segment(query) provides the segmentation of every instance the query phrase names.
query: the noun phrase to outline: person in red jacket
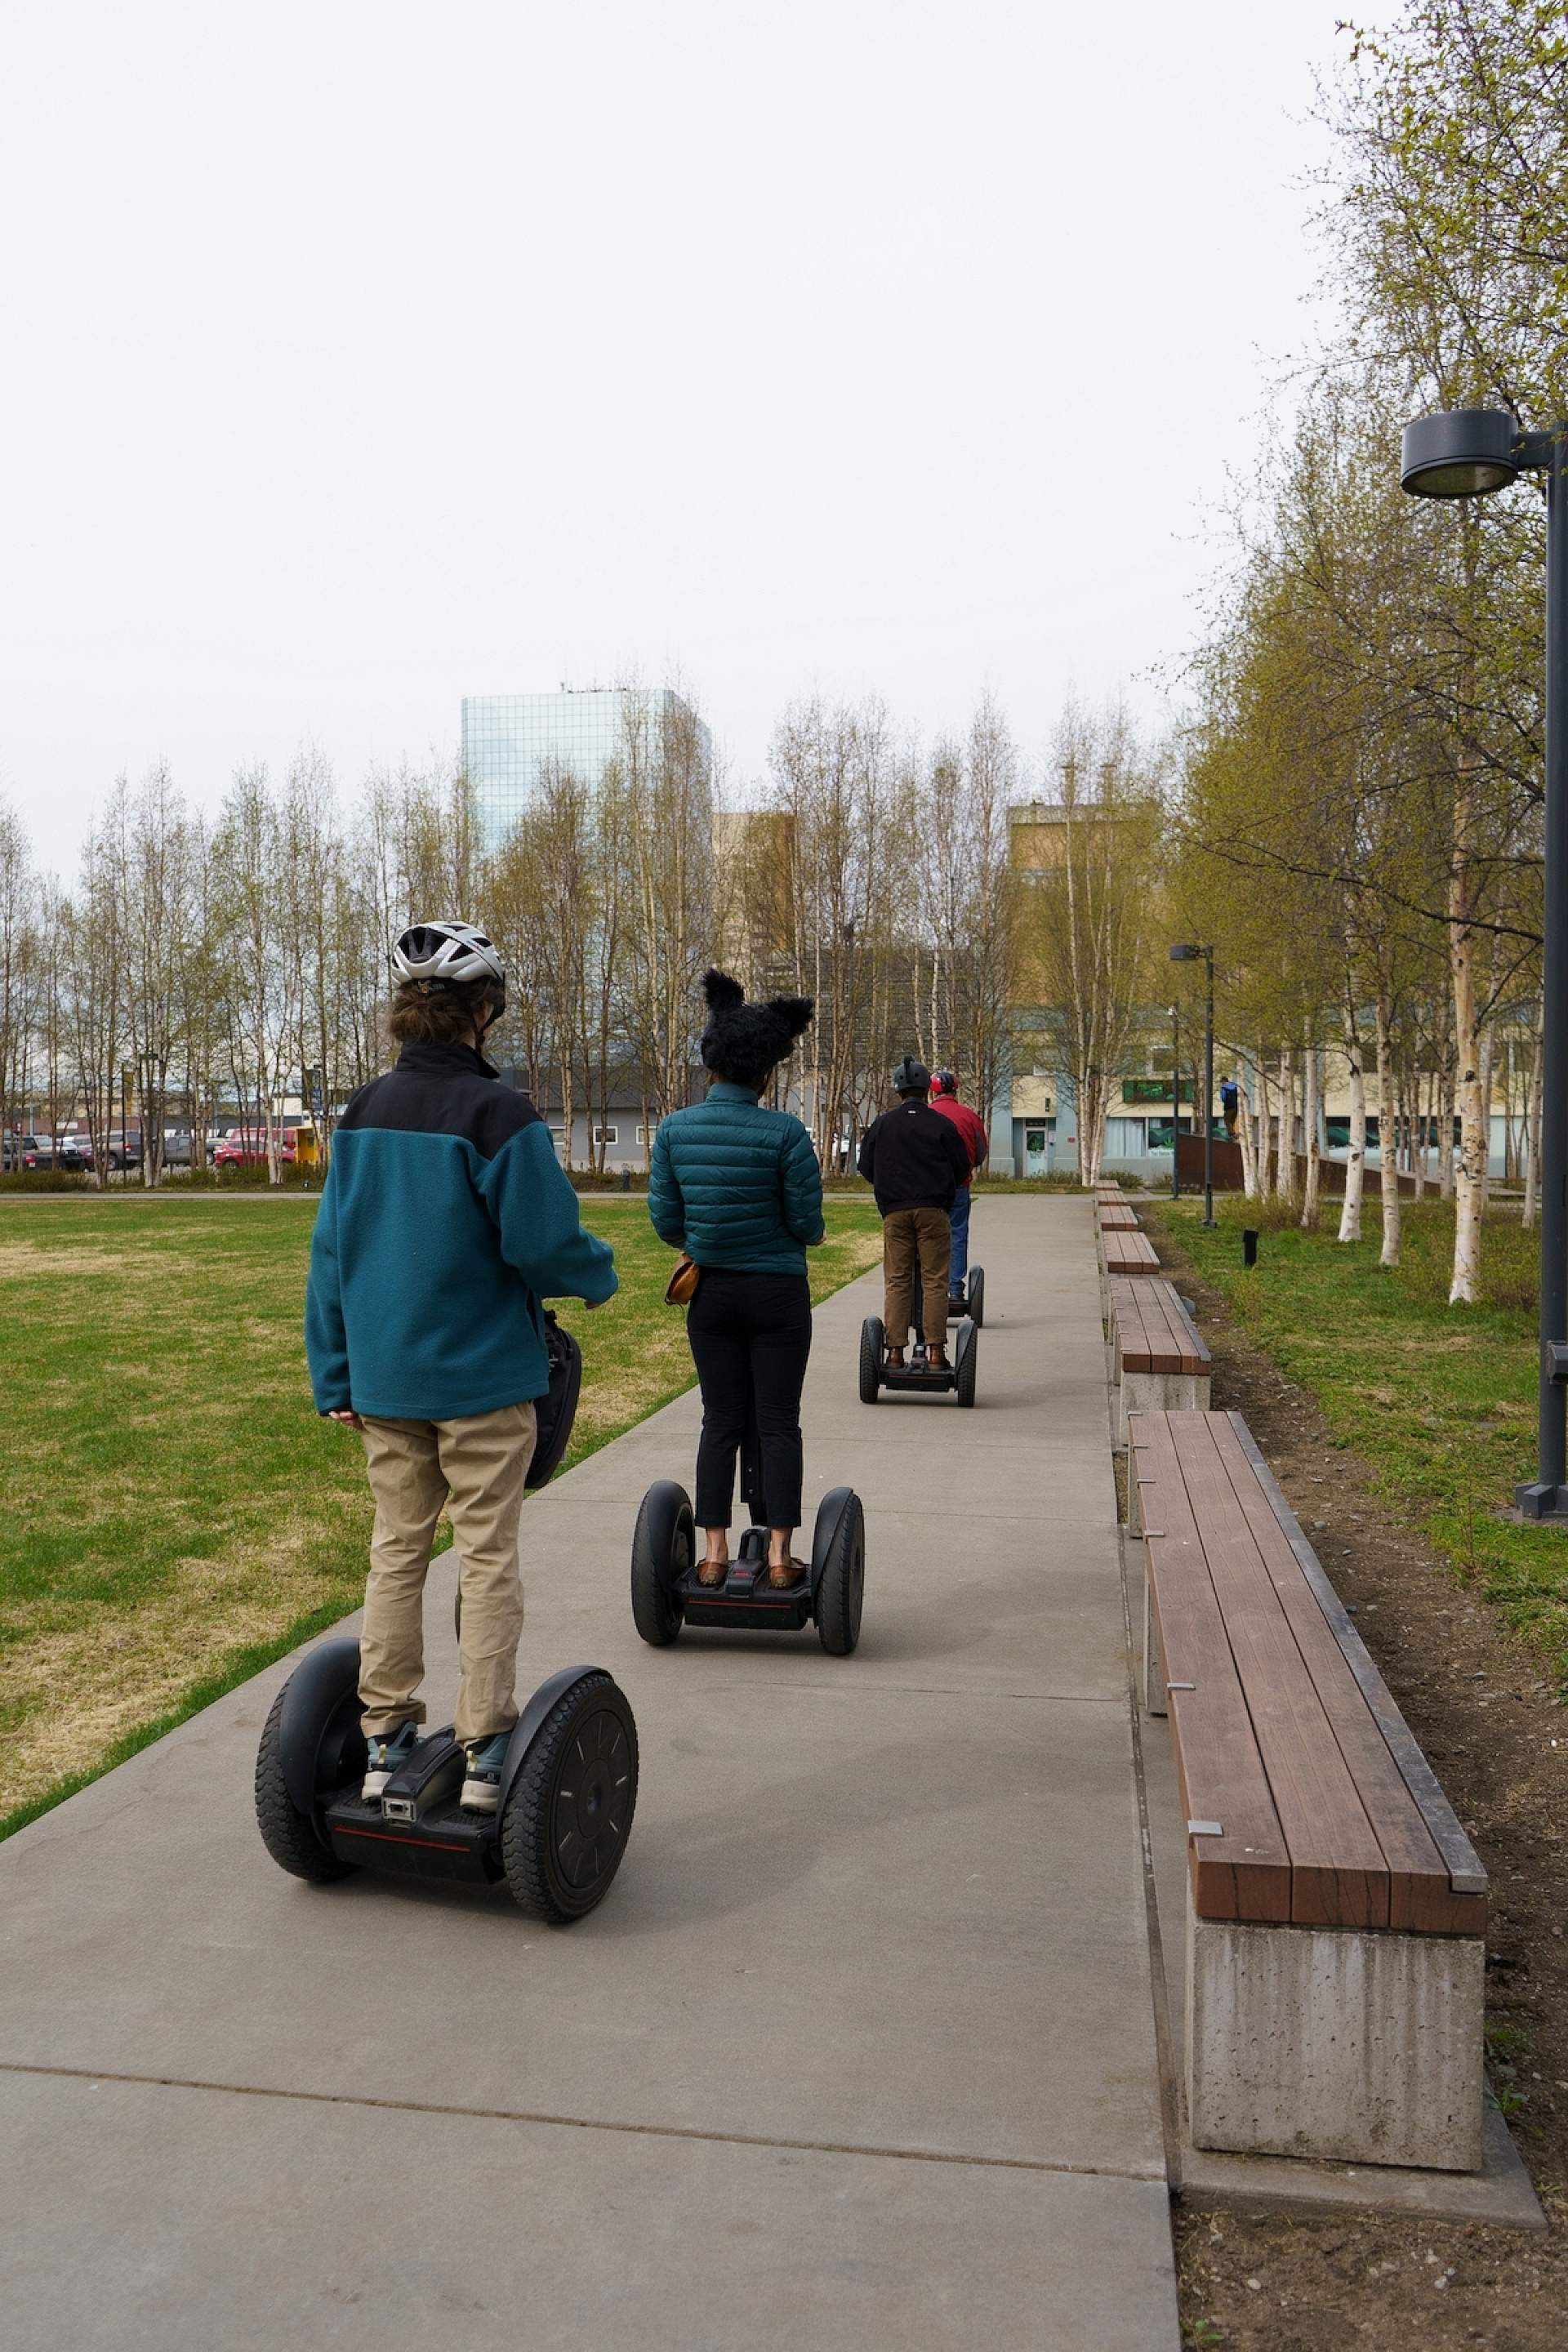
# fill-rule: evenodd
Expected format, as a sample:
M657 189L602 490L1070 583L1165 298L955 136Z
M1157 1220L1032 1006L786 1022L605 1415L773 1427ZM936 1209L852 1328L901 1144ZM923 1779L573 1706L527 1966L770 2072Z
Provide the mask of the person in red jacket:
M985 1159L989 1145L985 1128L977 1112L959 1099L956 1075L950 1069L940 1069L931 1076L930 1107L950 1119L958 1129L969 1153L971 1172L956 1195L951 1212L951 1246L949 1289L953 1299L963 1296L967 1274L973 1171Z

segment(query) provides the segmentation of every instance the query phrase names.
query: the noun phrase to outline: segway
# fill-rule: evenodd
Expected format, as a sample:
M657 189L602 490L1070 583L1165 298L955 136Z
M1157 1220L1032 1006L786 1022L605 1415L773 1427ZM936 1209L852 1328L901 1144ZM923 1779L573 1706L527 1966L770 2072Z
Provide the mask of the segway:
M495 1813L468 1812L458 1802L467 1759L448 1726L422 1738L374 1801L361 1799L366 1748L360 1725L358 1641L344 1636L321 1643L305 1658L279 1695L264 1729L256 1769L256 1813L264 1844L285 1872L319 1885L342 1880L363 1866L417 1877L507 1886L523 1910L561 1925L586 1915L607 1893L629 1837L637 1786L637 1738L630 1706L608 1673L594 1667L569 1667L546 1679L526 1703L510 1739Z
M862 1403L876 1404L881 1390L938 1393L953 1392L960 1406L972 1409L975 1402L977 1368L976 1321L971 1317L957 1324L947 1366L932 1366L922 1324L923 1297L919 1265L915 1269L911 1310L914 1339L902 1366L890 1366L887 1360L885 1324L880 1317L867 1318L861 1327L859 1362L859 1397ZM983 1276L977 1268L973 1276L981 1281L983 1304Z
M973 1266L969 1269L966 1286L950 1291L948 1305L949 1321L955 1322L967 1318L978 1329L984 1323L984 1268Z
M707 1586L699 1581L696 1530L691 1500L679 1482L662 1479L648 1489L639 1507L630 1560L633 1619L643 1640L657 1647L675 1642L684 1623L739 1630L798 1632L815 1619L823 1650L837 1656L853 1653L859 1638L864 1583L864 1514L859 1497L848 1486L833 1489L823 1499L816 1513L809 1572L792 1587L773 1588L767 1580L767 1517L755 1429L749 1426L742 1445L741 1484L752 1517L721 1585Z
M607 1672L592 1666L567 1667L546 1679L524 1705L508 1742L495 1812L471 1812L459 1804L467 1756L448 1726L423 1737L374 1801L360 1796L367 1761L359 1696L360 1644L353 1637L336 1637L310 1651L279 1692L265 1725L255 1769L258 1827L269 1854L289 1874L320 1885L342 1880L363 1867L425 1878L491 1885L503 1881L522 1909L558 1925L582 1917L604 1898L620 1864L630 1832L637 1789L638 1740L630 1705ZM538 1402L539 1435L525 1483L532 1488L546 1482L568 1444L582 1371L577 1343L549 1317L546 1323L552 1388Z

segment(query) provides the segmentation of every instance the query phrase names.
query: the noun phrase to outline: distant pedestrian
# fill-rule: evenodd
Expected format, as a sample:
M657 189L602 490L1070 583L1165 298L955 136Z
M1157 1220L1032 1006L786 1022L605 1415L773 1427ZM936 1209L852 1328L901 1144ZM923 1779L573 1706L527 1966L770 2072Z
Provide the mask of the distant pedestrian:
M989 1146L986 1129L978 1113L959 1098L957 1076L951 1069L941 1069L933 1074L931 1085L931 1104L933 1110L951 1120L965 1141L970 1155L971 1170L955 1195L950 1215L951 1250L948 1283L950 1296L956 1300L963 1296L967 1275L970 1219L973 1198L973 1173L985 1159Z
M914 1269L920 1265L922 1293L922 1329L932 1368L947 1369L946 1335L952 1206L972 1173L973 1163L968 1145L951 1118L939 1114L929 1103L930 1076L923 1063L906 1054L895 1068L891 1078L900 1104L873 1121L861 1144L858 1162L860 1174L872 1183L884 1230L885 1328L889 1365L902 1366L911 1317Z
M1222 1116L1228 1138L1234 1139L1237 1135L1239 1113L1239 1088L1235 1077L1221 1084L1220 1092Z

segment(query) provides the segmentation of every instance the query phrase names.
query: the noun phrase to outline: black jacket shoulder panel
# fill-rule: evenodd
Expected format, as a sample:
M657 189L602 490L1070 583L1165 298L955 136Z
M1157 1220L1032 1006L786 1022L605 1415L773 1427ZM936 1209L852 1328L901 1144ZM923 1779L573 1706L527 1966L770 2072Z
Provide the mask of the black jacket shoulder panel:
M338 1123L343 1129L372 1128L384 1130L450 1135L469 1142L482 1159L494 1159L512 1136L541 1120L530 1098L489 1075L477 1055L466 1048L406 1048L396 1067L355 1091Z

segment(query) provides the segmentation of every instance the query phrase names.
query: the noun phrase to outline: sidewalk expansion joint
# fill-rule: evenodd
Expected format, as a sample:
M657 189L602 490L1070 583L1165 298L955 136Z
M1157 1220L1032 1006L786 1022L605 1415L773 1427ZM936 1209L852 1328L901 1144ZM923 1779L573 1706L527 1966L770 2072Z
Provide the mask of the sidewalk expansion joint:
M704 1685L705 1693L733 1695L764 1691L830 1698L851 1697L858 1702L894 1696L1016 1701L1040 1705L1078 1704L1107 1706L1121 1710L1125 1701L1116 1693L1049 1690L1035 1691L1001 1688L984 1683L951 1685L857 1682L852 1685L843 1677L832 1683L816 1684L782 1677L776 1680L759 1676L730 1685L712 1679Z
M574 2116L565 2114L219 2082L205 2079L0 2060L0 2074L208 2093L225 2096L260 2098L295 2104L441 2116L764 2149L1044 2174L1119 2179L1142 2183L1164 2181L1164 2167L1096 2165L862 2143L820 2140Z

